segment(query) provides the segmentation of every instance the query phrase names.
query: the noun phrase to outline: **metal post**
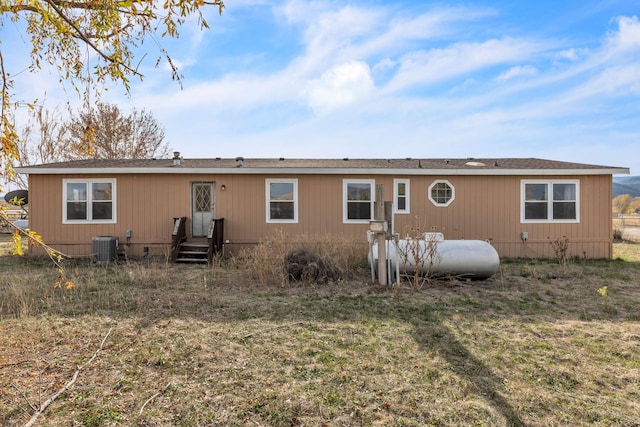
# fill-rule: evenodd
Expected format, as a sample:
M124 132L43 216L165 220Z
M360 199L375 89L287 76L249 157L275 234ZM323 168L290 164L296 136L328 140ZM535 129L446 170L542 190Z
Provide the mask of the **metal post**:
M378 254L378 280L380 285L387 285L387 277L386 246L386 242L385 233L383 232L377 234Z
M375 235L371 230L367 231L367 238L369 246L369 263L371 271L371 282L373 283L375 280L375 269L374 262L375 258L373 252L373 245L375 237Z
M387 271L386 248L386 233L385 231L377 233L378 255L378 280L380 285L387 285ZM381 184L376 185L376 205L375 220L384 220L384 186Z

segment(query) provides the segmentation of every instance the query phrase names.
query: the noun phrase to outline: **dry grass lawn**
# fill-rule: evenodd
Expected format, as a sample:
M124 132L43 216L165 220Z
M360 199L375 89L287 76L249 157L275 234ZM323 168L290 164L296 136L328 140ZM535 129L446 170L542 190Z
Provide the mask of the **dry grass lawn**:
M196 425L319 426L525 426L636 426L640 424L640 243L615 244L619 259L590 261L573 260L565 267L552 260L503 260L500 274L485 282L439 281L414 290L407 282L400 288L369 285L366 271L348 281L328 284L260 285L244 269L231 265L204 267L140 263L66 266L77 286L70 290L51 288L56 275L47 262L1 256L0 266L0 425L22 426L42 403L69 382L82 364L75 383L59 395L35 423L42 426L192 426Z

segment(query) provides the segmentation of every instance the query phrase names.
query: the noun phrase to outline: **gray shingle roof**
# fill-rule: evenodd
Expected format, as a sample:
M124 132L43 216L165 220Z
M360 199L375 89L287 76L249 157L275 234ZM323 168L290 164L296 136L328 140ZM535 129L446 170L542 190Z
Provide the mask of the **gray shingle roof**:
M299 173L319 173L333 171L353 174L363 171L382 174L392 172L409 171L413 174L454 171L461 173L483 170L482 174L504 174L508 171L589 171L596 174L600 169L604 173L629 173L628 169L624 168L531 158L483 158L419 159L406 158L400 159L296 159L274 158L250 158L242 159L242 166L235 158L182 159L180 166L174 165L173 159L90 159L40 165L17 168L18 172L25 173L90 173L110 172L129 173L179 173L178 170L200 173L237 173L259 172L284 173L288 171Z

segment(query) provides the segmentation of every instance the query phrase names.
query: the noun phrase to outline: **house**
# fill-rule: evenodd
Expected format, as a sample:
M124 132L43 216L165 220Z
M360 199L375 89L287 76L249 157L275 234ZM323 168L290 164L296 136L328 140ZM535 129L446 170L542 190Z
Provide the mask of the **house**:
M266 240L279 230L295 241L296 236L339 236L366 244L366 232L373 217L376 188L382 185L384 201L392 202L392 229L404 236L412 226L444 233L446 239L488 239L502 257L555 257L550 241L566 237L569 242L568 255L592 258L612 257L612 175L630 173L628 168L592 165L532 158L466 159L242 159L182 159L177 152L174 159L114 160L82 160L17 168L17 172L29 174L30 224L51 246L67 254L81 256L90 254L95 236L115 236L131 257L170 255L172 239L182 226L185 241L206 241L214 218L221 218L217 238L227 253Z

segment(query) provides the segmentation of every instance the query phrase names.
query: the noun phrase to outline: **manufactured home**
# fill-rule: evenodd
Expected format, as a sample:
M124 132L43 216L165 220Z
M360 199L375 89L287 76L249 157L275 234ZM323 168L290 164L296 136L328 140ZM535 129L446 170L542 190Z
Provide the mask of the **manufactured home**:
M300 236L333 236L365 244L370 221L374 219L376 202L390 202L391 229L403 236L415 229L442 232L446 239L488 240L502 257L554 257L551 241L567 239L569 255L590 258L608 258L612 256L612 175L630 173L628 168L594 165L530 158L462 159L264 159L240 158L184 159L176 152L174 159L82 160L17 168L18 172L29 175L29 224L48 244L66 254L85 257L96 251L96 238L117 241L118 251L131 257L156 256L176 257L177 245L211 241L215 251L234 252L243 247L267 240L276 233L284 234L294 241ZM376 190L382 186L382 200L376 200Z

